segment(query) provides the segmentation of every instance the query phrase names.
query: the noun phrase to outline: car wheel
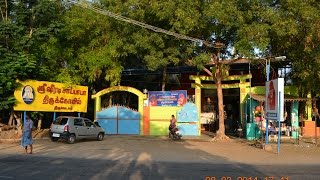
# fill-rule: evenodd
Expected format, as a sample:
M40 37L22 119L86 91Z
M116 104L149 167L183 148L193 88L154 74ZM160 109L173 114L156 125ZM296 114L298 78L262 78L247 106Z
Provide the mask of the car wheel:
M98 142L99 141L102 141L104 137L104 134L103 133L99 133L97 137Z
M67 140L67 141L69 144L73 144L75 142L76 138L77 137L73 134L69 135L69 136Z
M51 137L51 141L54 142L56 142L60 139L57 137Z

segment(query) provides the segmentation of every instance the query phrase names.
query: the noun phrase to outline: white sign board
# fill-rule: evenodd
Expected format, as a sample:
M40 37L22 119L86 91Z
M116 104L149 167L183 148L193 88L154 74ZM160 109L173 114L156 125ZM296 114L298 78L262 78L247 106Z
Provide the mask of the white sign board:
M280 78L266 82L266 118L270 120L277 120L284 121L283 114L284 116L284 80L283 78Z
M215 117L215 113L213 112L209 112L211 113L201 113L200 116L200 123L203 124L209 124L213 122L213 120L214 122L216 118Z

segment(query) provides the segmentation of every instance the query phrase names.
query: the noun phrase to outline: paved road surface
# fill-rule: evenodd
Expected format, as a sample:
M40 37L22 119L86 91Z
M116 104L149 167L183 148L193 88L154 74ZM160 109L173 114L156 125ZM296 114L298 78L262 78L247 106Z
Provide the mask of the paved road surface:
M280 155L262 150L252 147L247 144L233 141L228 143L206 142L191 140L177 142L164 139L123 136L108 136L102 142L94 141L81 141L71 145L64 142L52 142L47 139L39 140L35 140L34 149L34 154L30 155L23 154L23 150L17 143L13 144L0 144L0 179L43 180L59 179L63 180L74 179L90 179L94 180L103 179L130 179L134 180L147 179L153 180L160 179L184 179L241 180L320 180L320 153L319 148L313 147L299 147L292 145L283 145Z

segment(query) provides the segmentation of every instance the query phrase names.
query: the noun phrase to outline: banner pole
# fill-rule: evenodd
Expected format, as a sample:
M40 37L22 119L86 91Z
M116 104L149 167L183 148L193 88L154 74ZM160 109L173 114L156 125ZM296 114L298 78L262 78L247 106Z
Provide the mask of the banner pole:
M26 111L24 111L23 114L23 120L25 126L26 120Z
M280 114L282 106L281 105L282 101L281 103L281 97L280 99L281 95L281 92L279 92L279 97L278 95L279 100L278 113L278 119L277 117L278 121L278 154L280 154L280 149L281 133L281 121L280 121L282 117L281 116L281 112Z
M53 121L55 121L56 117L56 112L54 112L53 117Z
M266 125L266 137L265 140L267 145L269 142L269 120L266 113L265 112ZM270 63L266 58L266 79L268 83L269 81L270 65ZM267 108L268 108L267 106L268 102L267 104L268 100L267 102L268 98L267 91L268 86L267 88L267 82L265 85L265 111L266 112L267 112Z

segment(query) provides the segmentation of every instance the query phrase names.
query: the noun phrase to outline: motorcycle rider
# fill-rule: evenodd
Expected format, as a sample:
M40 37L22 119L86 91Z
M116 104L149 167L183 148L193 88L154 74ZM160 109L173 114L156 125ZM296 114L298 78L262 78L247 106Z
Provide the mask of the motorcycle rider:
M174 131L176 127L176 119L174 115L172 115L171 118L170 122L169 131L172 133L170 134L174 134Z

